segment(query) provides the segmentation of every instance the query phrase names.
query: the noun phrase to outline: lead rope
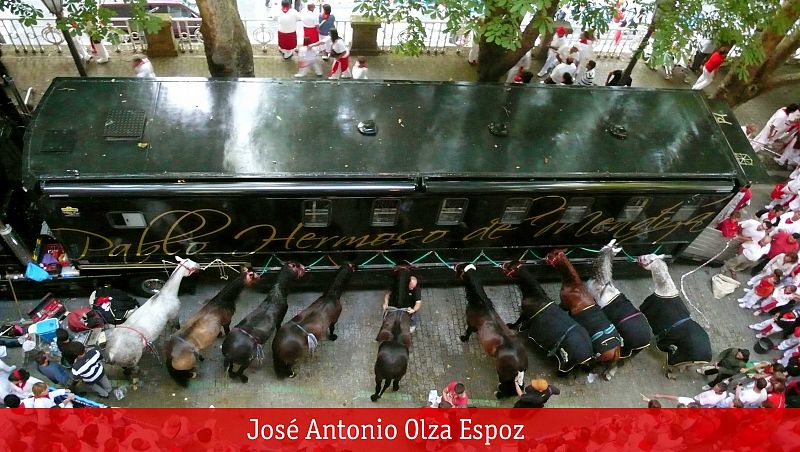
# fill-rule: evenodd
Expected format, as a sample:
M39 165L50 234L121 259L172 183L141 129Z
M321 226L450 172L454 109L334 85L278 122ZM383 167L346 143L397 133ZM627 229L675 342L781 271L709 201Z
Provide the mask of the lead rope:
M313 358L313 356L315 351L318 345L318 341L315 335L311 334L306 330L297 322L292 322L307 336L308 348L310 353Z
M710 322L703 312L698 309L692 302L688 296L685 290L685 278L701 269L709 264L720 256L728 249L732 242L737 239L733 238L728 241L723 249L718 253L699 266L692 270L682 275L680 279L681 293L692 308L699 313L703 320L705 326L710 328Z
M142 332L132 327L123 325L119 325L114 328L126 329L133 331L139 335L142 340L144 345L155 357L160 364L162 363L159 355L155 349L152 343L146 337Z
M264 356L263 347L261 343L250 333L240 327L234 327L233 330L237 330L241 332L251 339L256 347L256 349L253 356L251 356L251 360L256 359L260 366L263 362Z

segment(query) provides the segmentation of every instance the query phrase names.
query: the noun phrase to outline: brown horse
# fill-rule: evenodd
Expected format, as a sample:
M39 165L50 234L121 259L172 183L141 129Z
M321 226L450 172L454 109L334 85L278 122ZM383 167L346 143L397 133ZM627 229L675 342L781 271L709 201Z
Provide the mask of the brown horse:
M276 334L272 344L273 363L276 374L281 378L287 377L292 378L296 375L291 368L303 355L307 349L312 355L318 342L327 331L328 340L335 341L338 336L334 333L335 327L342 310L340 298L348 281L357 268L355 264L347 263L339 269L334 280L323 295L281 327Z
M466 295L467 301L466 314L467 324L465 334L459 337L462 342L468 341L471 334L477 331L480 344L486 354L496 359L495 366L499 381L498 389L495 393L496 398L501 398L516 395L515 380L520 372L524 372L528 367L528 359L527 352L515 335L497 313L491 300L486 294L481 281L477 274L475 265L469 264L459 264L456 268L457 277L466 281Z
M595 366L590 371L598 370L603 373L605 378L609 379L611 375L607 372L615 368L616 361L620 358L622 341L616 329L596 303L562 249L557 249L546 255L545 262L556 269L562 277L562 286L560 292L561 303L569 310L571 316L590 333L595 356L595 360L600 366Z
M259 280L251 268L242 267L240 274L235 278L229 281L219 293L203 305L190 319L185 326L170 337L165 346L165 361L168 372L176 382L182 386L187 386L189 379L196 377L197 360L203 361L202 351L211 345L223 331L226 335L230 332L230 324L236 309L236 302L240 294L245 287L251 287Z
M400 382L407 370L409 352L412 342L410 327L411 316L405 309L397 308L397 304L401 306L408 304L408 286L411 274L409 265L397 265L394 270L395 279L391 292L393 302L384 315L383 323L376 339L380 344L374 369L375 375L375 392L370 398L375 403L392 384L393 391L398 391Z

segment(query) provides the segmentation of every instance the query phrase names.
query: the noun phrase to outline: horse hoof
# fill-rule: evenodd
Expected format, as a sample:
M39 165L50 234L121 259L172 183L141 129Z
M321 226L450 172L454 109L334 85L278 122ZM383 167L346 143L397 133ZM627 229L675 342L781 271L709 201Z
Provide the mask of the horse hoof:
M228 376L231 378L235 378L236 376L235 372L231 371L228 371Z
M198 355L198 357L199 361L203 362L205 360L204 356L200 355Z
M400 387L398 383L397 385L393 385L392 390L394 391L392 392L396 392L399 391Z
M376 401L380 398L378 396L373 394L373 395L370 396L371 401L374 402L378 402Z
M249 379L247 376L241 374L240 379L242 382L243 383L248 383Z
M292 373L288 375L288 378L294 378L296 377L296 373L292 372L290 372Z
M328 336L328 337L330 341L334 341L337 340L338 336L339 335L333 334L332 334Z
M198 373L196 372L192 372L191 375L191 379L196 379L198 377Z
M460 341L462 342L466 342L468 341L468 337L463 335L459 336Z

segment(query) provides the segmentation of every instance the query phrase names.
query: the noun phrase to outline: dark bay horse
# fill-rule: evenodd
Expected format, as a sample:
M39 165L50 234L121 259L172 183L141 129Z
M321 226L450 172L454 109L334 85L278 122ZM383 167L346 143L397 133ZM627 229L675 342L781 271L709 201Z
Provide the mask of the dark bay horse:
M496 359L495 366L499 381L498 390L495 394L498 398L516 395L515 380L520 372L524 372L528 367L528 359L527 352L516 336L502 320L496 311L493 303L486 294L481 281L477 274L475 265L469 264L459 264L456 268L457 277L466 282L466 296L467 300L466 313L467 324L465 334L459 337L462 342L468 341L471 334L477 331L480 345L488 355Z
M197 362L204 359L201 352L212 344L223 331L227 335L230 331L230 324L236 309L236 301L244 288L253 286L258 279L252 269L243 267L239 275L227 283L220 292L201 307L182 328L170 337L165 346L165 361L168 372L175 381L182 386L187 386L189 379L196 377Z
M380 344L374 369L375 375L375 392L370 398L375 403L392 384L393 391L399 390L399 383L407 371L409 351L412 343L410 328L411 315L404 309L400 309L395 306L390 306L384 314L383 322L376 339ZM394 300L394 305L408 305L408 286L411 274L409 265L397 265L394 270L394 282L392 287L390 300Z
M280 325L288 310L287 296L289 283L302 277L306 270L301 264L294 262L286 262L280 271L275 284L262 302L233 328L226 337L222 345L222 351L224 358L224 366L231 378L238 377L243 383L247 383L248 377L243 374L254 359L263 360L263 345ZM239 366L238 371L234 371L234 364Z
M616 329L596 303L562 249L557 249L547 254L545 262L556 269L562 277L562 286L560 292L561 303L569 310L571 316L586 329L591 336L593 348L595 352L595 359L599 365L600 370L596 364L591 371L598 370L603 373L605 378L610 378L609 370L616 368L616 362L620 359L622 341Z
M570 372L576 367L590 362L594 355L590 336L587 331L547 295L535 277L524 267L522 262L514 261L503 264L502 269L506 276L515 280L519 285L522 295L520 317L516 322L507 326L521 332L526 331L528 336L535 344L546 352L548 357L556 357L558 364L558 370L562 372Z
M348 281L357 268L355 264L345 263L338 271L332 283L323 295L281 327L276 334L272 344L273 363L276 374L281 378L293 378L295 374L292 369L293 365L302 357L306 350L313 354L317 344L326 332L329 340L334 341L339 337L334 333L335 327L342 310L340 298Z

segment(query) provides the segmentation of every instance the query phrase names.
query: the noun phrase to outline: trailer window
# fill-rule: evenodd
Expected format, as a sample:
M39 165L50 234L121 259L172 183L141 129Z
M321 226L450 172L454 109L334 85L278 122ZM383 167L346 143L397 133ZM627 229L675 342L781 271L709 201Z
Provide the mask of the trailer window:
M461 223L466 212L468 200L463 198L449 198L443 200L437 220L437 225L457 225Z
M632 222L636 220L641 216L645 209L650 203L650 197L631 197L626 203L622 210L617 217L617 221L626 222Z
M141 212L109 212L107 215L109 223L115 228L145 228L147 224L145 217Z
M704 204L705 200L704 197L696 196L685 202L679 208L676 213L672 216L671 221L684 221L688 220L694 216L700 205Z
M501 222L503 224L520 224L526 218L532 202L531 198L511 198L506 201Z
M580 222L588 213L593 203L594 199L589 197L573 197L568 203L560 220L561 223L572 224Z
M326 227L330 225L331 207L331 200L315 199L313 200L305 200L303 203L303 222L305 227Z
M392 198L380 198L373 201L371 225L374 226L395 226L397 223L398 213L400 200Z

